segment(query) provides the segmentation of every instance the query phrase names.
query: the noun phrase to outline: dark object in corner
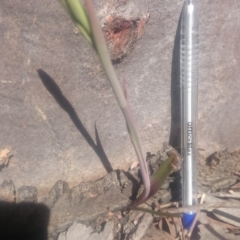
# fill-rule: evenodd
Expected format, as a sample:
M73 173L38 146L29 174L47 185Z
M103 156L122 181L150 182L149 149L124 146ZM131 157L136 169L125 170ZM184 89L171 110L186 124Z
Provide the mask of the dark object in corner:
M3 240L47 240L48 233L47 230L49 221L50 211L46 206L42 204L28 203L19 203L19 204L0 201L0 239Z

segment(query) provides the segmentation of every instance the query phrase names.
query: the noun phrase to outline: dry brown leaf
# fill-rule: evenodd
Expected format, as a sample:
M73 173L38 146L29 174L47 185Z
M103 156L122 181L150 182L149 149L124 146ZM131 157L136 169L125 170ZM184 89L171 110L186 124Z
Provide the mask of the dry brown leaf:
M9 158L11 157L8 156L10 151L8 148L6 148L0 151L0 166L7 166L9 162Z
M236 228L232 227L227 229L232 233L236 235L240 235L240 228Z
M231 193L226 193L222 192L213 194L214 196L222 198L231 198L240 199L240 193L239 192L235 192L231 190L232 191L228 191Z
M140 164L138 163L140 162L136 161L135 162L134 161L130 167L130 171L131 170L135 168Z
M6 148L0 151L0 158L5 157L7 157L10 151L8 148Z

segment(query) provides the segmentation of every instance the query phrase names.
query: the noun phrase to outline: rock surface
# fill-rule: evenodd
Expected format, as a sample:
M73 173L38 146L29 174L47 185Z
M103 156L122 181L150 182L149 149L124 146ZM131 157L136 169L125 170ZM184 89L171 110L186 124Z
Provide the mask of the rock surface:
M84 225L83 224L74 222L74 224L68 229L66 233L61 233L58 238L58 240L77 240L81 239L96 240L110 240L114 239L113 232L113 222L109 222L105 224L103 231L99 233L92 231L94 230L90 227L87 227Z
M47 193L57 180L61 179L68 182L70 187L75 186L78 182L97 179L114 169L121 168L126 169L136 159L123 118L111 89L96 55L83 37L79 34L68 16L58 1L41 1L27 0L17 1L0 0L0 27L1 45L0 70L1 74L0 103L0 133L0 150L9 149L9 154L13 156L7 164L4 162L0 176L0 181L12 180L17 190L22 185L37 186L39 196ZM146 151L156 152L162 143L169 140L174 147L179 146L179 60L179 30L178 23L183 1L132 0L126 1L95 1L98 14L103 23L110 15L137 22L150 15L139 40L134 34L134 41L121 63L115 66L120 81L126 78L130 102L138 124ZM239 27L240 2L235 0L223 1L212 1L204 0L199 2L200 45L199 74L199 147L205 149L204 157L214 151L227 148L231 150L240 147L239 132L240 107L239 81L240 69ZM38 74L36 69L43 69Z
M118 170L108 174L100 180L80 183L77 186L70 188L68 183L62 180L57 181L48 194L44 197L38 198L36 188L32 186L21 186L15 195L14 183L11 181L4 181L0 186L0 226L2 226L0 233L0 239L58 240L79 238L80 235L85 237L81 239L104 240L108 240L112 239L119 240L140 240L146 234L145 239L150 239L151 235L156 235L151 230L147 231L153 220L154 220L153 228L160 219L158 216L152 216L151 214L139 211L126 211L125 207L141 193L142 189L139 177L139 167L134 167L127 172ZM231 205L231 200L222 199L218 199L217 195L221 193L221 189L239 189L239 183L240 159L240 151L230 152L228 150L212 153L206 160L199 158L199 193L209 192L205 198L206 204L211 203L224 202ZM159 208L159 203L163 204L178 200L176 195L181 195L181 186L177 185L180 181L178 171L171 174L164 183L159 191L141 207L153 209L150 206L155 210ZM149 153L148 160L151 171L155 170L167 156L167 152L171 149L168 145L164 145L162 149L155 155ZM160 229L159 239L168 239ZM37 200L37 203L29 202ZM16 203L19 198L21 202Z
M123 226L123 230L122 237L123 240L141 240L143 236L144 236L146 232L153 220L153 216L151 214L147 213L140 212L136 211L134 211L130 213L128 219L127 218L128 223Z
M18 197L17 202L37 202L38 191L36 187L32 186L21 186L18 190Z
M11 180L9 181L5 180L0 186L0 201L14 202L16 200L15 197L15 187L12 181Z
M109 212L115 209L120 209L128 205L130 195L125 195L129 193L129 191L122 191L126 187L121 186L119 179L120 173L114 171L96 182L90 182L82 183L73 188L66 191L57 198L56 198L55 202L51 204L51 215L49 225L49 237L54 240L58 234L65 231L69 227L76 221L90 225L91 221L92 221L103 215L105 215ZM44 202L45 203L49 204L49 199L53 199L52 194L56 192L59 187L59 183L56 183L48 196ZM127 189L128 188L132 189L134 185L127 177L123 172L121 175L122 180L128 185Z

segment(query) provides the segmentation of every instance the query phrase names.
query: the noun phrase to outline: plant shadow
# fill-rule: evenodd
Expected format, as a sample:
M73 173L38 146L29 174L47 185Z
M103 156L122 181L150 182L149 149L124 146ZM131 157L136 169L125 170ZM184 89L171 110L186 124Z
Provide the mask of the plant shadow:
M171 83L171 127L170 132L169 145L173 146L181 154L181 120L180 89L180 37L181 21L182 11L178 21L175 37L173 50L172 57ZM180 171L178 171L174 173L173 172L172 176L174 180L169 186L171 193L172 197L172 201L178 201L182 199L182 195L181 188L182 190L181 179L181 175Z
M99 158L104 167L107 172L108 173L109 173L114 170L113 169L103 148L98 134L96 122L95 123L95 130L96 144L84 126L73 107L66 97L63 94L61 90L57 84L46 72L41 69L37 70L39 76L43 84L48 91L53 97L62 109L67 113L74 124L75 126L85 139L86 141L92 148Z
M48 232L47 228L49 223L50 211L46 206L42 204L30 203L26 202L20 203L11 203L3 201L0 201L0 239L5 240L12 240L16 239L21 240L48 240Z
M174 43L172 58L171 82L171 126L169 144L180 152L181 138L181 120L180 107L181 109L180 102L180 34L181 18L181 14L180 16L176 32Z

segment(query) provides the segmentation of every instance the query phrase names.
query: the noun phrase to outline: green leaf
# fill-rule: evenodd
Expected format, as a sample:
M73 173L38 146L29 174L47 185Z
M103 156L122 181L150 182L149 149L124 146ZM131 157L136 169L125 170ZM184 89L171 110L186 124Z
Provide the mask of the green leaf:
M79 0L60 0L60 1L68 12L73 20L76 24L76 25L87 40L89 42L92 44L93 44L92 34L91 33L91 29L87 15L84 8L83 7Z
M131 207L137 207L148 199L155 194L164 183L169 175L173 172L174 169L178 169L179 167L180 159L179 155L176 150L174 150L174 149L169 152L169 157L163 162L159 168L153 175L151 179L150 191L146 199L144 191L130 206Z

